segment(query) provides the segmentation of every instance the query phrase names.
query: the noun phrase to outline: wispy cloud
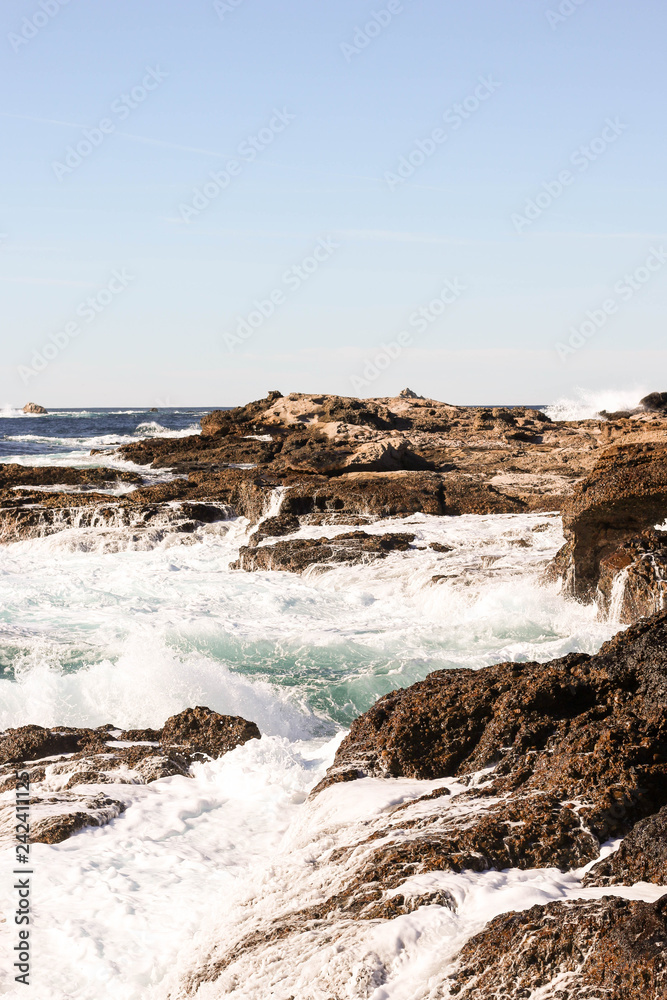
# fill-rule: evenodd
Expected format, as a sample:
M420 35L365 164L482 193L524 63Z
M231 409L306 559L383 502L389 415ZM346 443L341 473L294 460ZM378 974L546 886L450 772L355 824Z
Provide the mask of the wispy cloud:
M483 241L472 238L465 238L442 236L435 234L385 230L363 229L340 230L331 228L330 233L336 237L348 241L362 241L449 245L476 245L482 242L489 243L488 239ZM299 239L312 239L315 234L310 232L251 230L228 228L211 228L185 224L181 218L176 216L160 216L162 221L181 226L190 235L220 236L253 239L278 239L282 240Z
M609 240L627 239L638 240L667 240L667 234L663 233L639 232L617 232L613 233L599 232L545 231L536 231L529 234L521 233L522 236L528 235L532 238L540 237L545 238L592 239Z

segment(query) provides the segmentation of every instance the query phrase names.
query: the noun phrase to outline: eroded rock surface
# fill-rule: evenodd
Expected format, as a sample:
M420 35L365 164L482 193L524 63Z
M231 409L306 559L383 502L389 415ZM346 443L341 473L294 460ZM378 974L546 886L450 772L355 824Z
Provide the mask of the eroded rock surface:
M615 577L624 571L624 593L618 601L621 620L629 622L641 615L650 615L664 606L663 568L665 564L665 532L655 532L655 527L667 519L667 441L650 441L616 445L605 451L589 476L577 486L563 507L563 525L566 543L551 566L550 577L562 579L568 593L582 600L593 600L598 593L604 610L609 610L612 602Z
M395 397L372 399L294 393L284 397L277 391L247 405L208 414L202 420L202 434L178 438L153 438L121 447L114 455L156 470L166 470L170 481L142 485L140 473L50 469L6 472L0 479L0 540L10 542L75 526L101 531L114 526L144 530L149 522L171 522L180 534L197 529L196 518L180 518L171 505L186 502L218 507L221 518L241 515L257 526L273 507L277 488L284 488L282 506L271 521L277 535L290 533L303 524L322 523L360 525L382 517L399 517L418 512L442 515L511 513L560 510L606 448L621 441L639 447L667 437L667 415L659 405L643 405L637 412L605 419L553 423L543 412L527 407L460 407L404 392ZM95 486L108 491L115 482L138 487L128 494L111 496L95 491ZM640 520L629 536L651 526ZM72 497L75 486L86 497Z
M651 529L624 542L613 552L600 560L600 565L596 597L601 610L621 622L630 623L641 617L646 617L667 608L667 531Z
M543 808L545 823L558 812L557 828L581 826L583 841L574 849L580 859L595 858L597 843L627 833L635 821L660 809L667 801L667 614L643 621L606 643L597 655L573 654L547 664L509 663L478 670L438 671L407 689L389 694L353 723L322 786L367 775L392 775L428 779L469 774L491 766L495 794L506 796L516 812Z
M438 671L410 688L387 695L354 723L326 777L311 797L312 808L328 818L311 843L312 875L292 894L287 875L267 907L264 919L239 925L237 938L213 943L210 955L186 980L183 995L195 994L200 986L214 982L222 993L233 990L259 961L279 964L285 948L310 960L339 940L366 941L361 925L394 919L425 905L456 911L458 902L446 883L455 873L558 868L568 872L572 895L576 897L577 870L598 856L603 841L625 837L619 852L594 866L585 881L588 887L649 882L663 886L667 853L667 613L642 621L605 644L597 655L572 654L547 664L509 663L477 670ZM610 897L551 903L496 918L428 981L432 997L477 1000L549 997L585 1000L601 997L662 1000L666 997L667 895L655 903ZM337 802L345 803L347 783L360 781L359 796L374 789L364 782L400 778L435 782L403 802L398 781L395 805L350 826L342 846L331 847ZM381 958L373 954L367 996L390 975ZM324 958L316 983L324 995L333 994Z
M667 995L667 895L654 904L608 897L593 901L557 902L498 917L464 947L457 972L450 978L441 997L451 996L461 1000L515 1000L540 997L568 1000L663 1000Z
M624 839L617 851L593 867L585 878L584 883L591 886L632 885L641 881L667 886L667 807L663 807L656 813L638 822Z
M122 456L142 464L167 465L185 473L212 463L253 463L278 483L307 492L321 489L323 481L339 491L349 477L363 473L405 474L432 472L443 513L507 513L522 510L558 510L576 482L591 470L600 451L616 439L653 433L667 423L659 412L644 410L635 416L611 422L603 419L554 424L540 411L525 407L503 408L459 407L405 393L389 398L362 400L346 397L293 393L285 397L274 391L264 399L226 411L215 411L202 419L202 437L173 440L155 439L123 447ZM409 480L396 481L396 493L406 490ZM409 506L415 501L407 495L399 506Z

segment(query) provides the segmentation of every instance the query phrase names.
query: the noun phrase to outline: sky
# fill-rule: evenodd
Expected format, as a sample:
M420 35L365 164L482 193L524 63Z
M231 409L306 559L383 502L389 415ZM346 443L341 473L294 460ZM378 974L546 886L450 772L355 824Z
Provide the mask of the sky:
M384 397L408 386L420 394L456 403L548 403L578 387L667 389L667 229L665 111L667 5L658 0L496 0L21 0L5 0L0 10L2 171L0 191L0 293L2 297L0 405L234 405L264 396L269 389Z

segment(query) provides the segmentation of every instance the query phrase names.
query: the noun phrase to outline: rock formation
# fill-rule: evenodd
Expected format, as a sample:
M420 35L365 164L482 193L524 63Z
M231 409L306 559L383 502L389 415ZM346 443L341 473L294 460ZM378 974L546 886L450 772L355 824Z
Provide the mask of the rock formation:
M593 600L598 594L603 610L610 611L614 597L614 586L622 573L616 609L623 621L634 621L638 616L651 614L665 606L665 533L654 529L667 518L667 440L621 443L608 448L602 455L588 477L578 484L563 506L563 525L566 542L550 570L550 577L563 579L567 592L581 600Z
M464 947L457 971L449 977L447 995L462 1000L489 1000L496 997L505 1000L534 997L555 998L559 1000L663 1000L667 995L667 967L665 955L667 936L667 900L667 896L653 904L608 897L592 901L557 902L498 917Z
M191 763L198 760L215 759L250 740L261 738L257 725L242 718L220 715L205 707L196 707L169 718L162 729L122 731L110 724L91 729L77 729L63 726L52 728L30 725L8 730L0 735L0 792L7 792L16 786L18 772L28 774L30 786L30 842L58 843L83 827L103 825L124 812L123 786L146 783L177 774L188 776ZM0 806L0 839L7 839L13 832L14 803L8 800Z
M27 414L47 414L48 411L42 406L33 402L28 402L23 408L23 412Z
M197 530L197 525L238 515L259 526L260 537L288 535L304 525L330 524L363 525L384 517L402 517L417 512L449 515L571 510L572 532L579 531L574 519L587 520L577 505L581 481L593 473L598 459L610 446L648 448L646 442L667 441L667 417L659 407L616 419L553 423L540 411L526 407L461 407L423 398L406 389L397 397L364 400L339 396L270 392L266 398L228 410L213 411L202 419L202 434L179 438L153 438L119 448L120 458L171 472L171 481L150 485L138 474L75 469L6 467L0 482L0 536L5 542L70 526L96 526L102 531L115 524L162 530ZM564 553L560 563L579 566L592 558L593 566L579 578L577 596L592 595L597 584L597 563L608 551L583 557L586 539L572 557ZM107 490L114 479L138 486L134 492L112 497L95 491L94 485ZM173 510L174 503L196 504L209 510L203 519ZM624 540L652 525L640 516L632 532L620 531ZM267 524L263 523L281 487L281 507ZM49 484L48 495L39 489Z
M558 867L570 873L598 857L602 842L624 837L620 850L591 868L580 894L602 886L609 894L598 899L571 898L497 916L428 981L432 997L517 1000L531 996L587 1000L603 996L621 1000L666 1000L667 895L652 903L618 898L613 888L642 881L664 886L667 854L667 612L645 619L605 644L597 655L572 654L549 663L508 663L480 669L439 671L407 689L388 694L354 723L324 781L312 792L312 805L365 777L429 780L423 794L398 803L372 819L351 826L343 845L332 849L328 826L313 853L311 885L300 890L301 907L275 899L266 922L234 941L220 941L187 981L188 995L206 982L229 990L255 961L278 962L281 950L324 949L357 922L391 920L426 905L456 912L457 900L447 888L447 873ZM384 974L378 959L379 986ZM325 801L325 816L334 816Z
M242 546L239 552L239 559L229 568L248 570L283 570L300 574L310 567L326 569L338 564L349 564L366 563L385 558L391 551L406 551L416 536L406 533L388 533L380 535L373 535L360 531L339 534L332 538L299 538L258 546Z

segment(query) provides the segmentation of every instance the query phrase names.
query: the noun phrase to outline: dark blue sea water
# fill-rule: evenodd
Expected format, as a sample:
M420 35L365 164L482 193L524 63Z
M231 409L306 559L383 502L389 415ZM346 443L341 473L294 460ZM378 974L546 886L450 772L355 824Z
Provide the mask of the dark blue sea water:
M199 433L201 417L214 408L197 408L179 407L154 410L137 408L64 409L51 410L47 415L27 415L15 410L0 411L0 462L17 462L27 465L42 465L51 464L79 466L109 464L102 456L90 456L92 449L109 449L149 437L185 436Z

